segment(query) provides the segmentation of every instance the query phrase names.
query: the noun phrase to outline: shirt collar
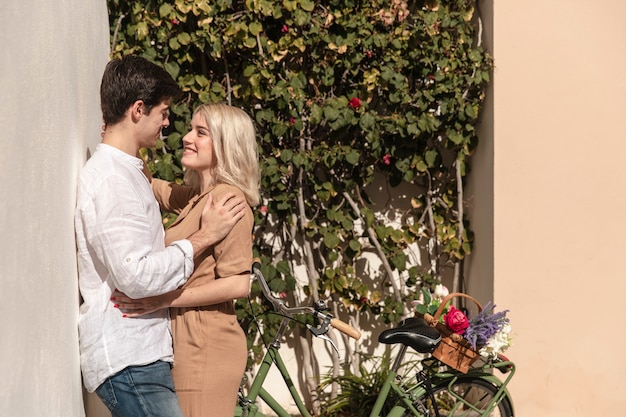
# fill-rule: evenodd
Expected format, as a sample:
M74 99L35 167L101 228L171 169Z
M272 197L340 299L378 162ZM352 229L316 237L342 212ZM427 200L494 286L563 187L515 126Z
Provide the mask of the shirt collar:
M118 158L123 160L141 170L143 169L143 161L139 158L130 155L110 145L102 143L99 143L96 148L96 151L99 150L113 154Z

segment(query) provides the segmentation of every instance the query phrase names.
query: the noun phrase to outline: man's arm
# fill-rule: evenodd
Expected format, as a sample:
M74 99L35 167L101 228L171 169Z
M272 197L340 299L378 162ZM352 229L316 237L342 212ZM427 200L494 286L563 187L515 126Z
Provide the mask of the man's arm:
M220 241L231 231L233 227L243 216L245 212L246 203L243 198L236 197L234 193L228 193L217 202L213 202L213 195L209 194L202 214L201 223L201 228L196 232L189 236L188 240L192 243L194 254L199 253L208 247Z
M114 286L129 295L137 298L155 295L172 290L184 284L194 269L192 244L188 241L174 242L169 248L163 245L163 229L159 212L154 203L147 203L138 198L138 191L134 184L126 178L115 174L99 185L79 210L80 237L83 256L88 257L95 266L102 279L111 279ZM155 239L161 240L159 245Z

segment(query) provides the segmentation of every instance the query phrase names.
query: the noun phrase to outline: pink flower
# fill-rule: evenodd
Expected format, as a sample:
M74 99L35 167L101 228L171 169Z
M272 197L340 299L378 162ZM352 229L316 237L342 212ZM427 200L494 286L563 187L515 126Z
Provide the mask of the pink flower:
M294 125L295 123L295 119L292 117L290 117L289 121L290 125Z
M391 163L391 156L388 154L387 154L382 157L383 164L384 163L386 165L390 165Z
M288 26L287 25L283 25L281 29L281 32L284 33L288 32L289 30Z
M444 317L444 322L447 328L453 332L459 334L463 334L469 326L469 321L465 314L461 311L457 309L453 306L451 306L448 312Z
M279 298L283 299L287 298L287 293L284 291L283 291L279 293Z
M171 19L170 22L172 25L176 25L180 24L180 21L177 19Z
M367 57L370 58L371 58L373 54L371 50L367 50L366 53Z
M355 97L349 100L349 106L353 108L353 109L357 109L361 107L361 100L357 97Z
M261 213L266 214L268 211L268 207L265 205L264 205L260 207L259 210Z

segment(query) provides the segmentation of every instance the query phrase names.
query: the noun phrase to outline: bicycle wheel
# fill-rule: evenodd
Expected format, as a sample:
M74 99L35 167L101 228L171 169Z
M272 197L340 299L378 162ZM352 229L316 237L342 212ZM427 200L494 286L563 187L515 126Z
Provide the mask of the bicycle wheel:
M494 408L490 414L486 415L484 413L491 404L499 389L489 382L479 378L461 378L449 387L447 383L443 383L433 388L433 395L439 410L439 416L444 417L513 417L512 406L508 397L504 396L498 406ZM420 404L417 405L418 410L428 410L428 416L432 417L436 416L432 401L430 397L426 395L419 400ZM404 416L412 415L409 411Z

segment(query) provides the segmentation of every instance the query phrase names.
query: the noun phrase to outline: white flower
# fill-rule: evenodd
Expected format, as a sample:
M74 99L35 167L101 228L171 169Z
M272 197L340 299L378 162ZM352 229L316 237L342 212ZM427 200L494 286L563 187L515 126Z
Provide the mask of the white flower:
M498 354L503 352L511 346L512 338L510 334L511 332L511 328L510 324L505 324L487 343L487 344L480 349L479 354L485 358L496 358Z
M445 286L441 284L437 284L434 290L434 294L435 298L437 298L442 299L448 295L449 295L449 290Z

